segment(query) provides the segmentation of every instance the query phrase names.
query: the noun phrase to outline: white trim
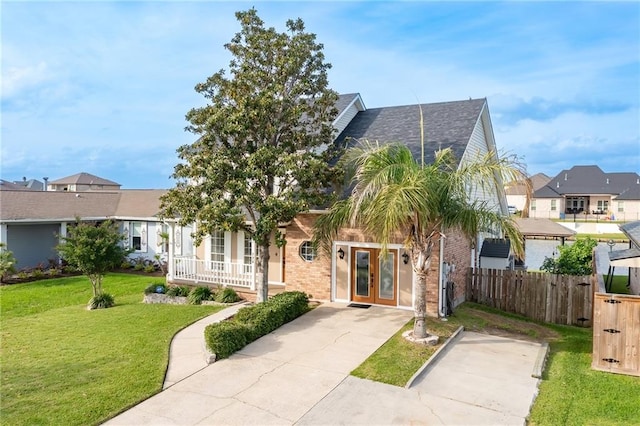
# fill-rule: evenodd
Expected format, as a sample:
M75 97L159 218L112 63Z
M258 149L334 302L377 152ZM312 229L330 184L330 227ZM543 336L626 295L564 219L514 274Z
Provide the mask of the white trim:
M347 303L352 303L352 290L351 282L352 278L351 257L352 248L379 249L383 246L379 243L360 242L346 241L333 241L332 245L331 260L331 284L330 295L331 301ZM348 265L347 272L347 299L337 299L337 284L336 280L337 270L337 245L346 246L345 259ZM396 261L396 279L395 283L396 299L396 305L371 304L375 306L392 307L403 309L414 309L414 307L409 307L404 305L400 305L400 299L399 288L400 284L401 252L404 248L404 244L387 244L387 248L391 250L397 250ZM411 276L415 286L415 275L412 269ZM415 287L412 288L412 301L415 294Z

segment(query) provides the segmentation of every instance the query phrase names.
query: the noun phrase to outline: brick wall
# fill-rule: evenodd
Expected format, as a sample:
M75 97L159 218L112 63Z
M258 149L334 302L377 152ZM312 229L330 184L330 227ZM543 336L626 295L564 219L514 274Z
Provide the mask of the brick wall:
M320 252L318 258L312 262L308 262L301 258L299 254L300 245L305 241L311 240L313 236L313 226L317 214L302 214L297 216L287 228L286 233L287 244L286 249L285 281L287 290L298 290L311 294L314 299L327 300L331 299L331 261L325 253ZM455 300L463 301L464 295L465 272L470 263L470 245L460 232L452 231L446 234L445 243L445 256L444 261L456 265L455 271L449 277L455 284ZM436 241L431 266L427 280L427 313L431 316L438 316L439 272L439 241ZM360 229L342 229L339 234L337 240L353 242L373 242L373 238L368 238ZM402 235L395 237L394 243L402 243Z

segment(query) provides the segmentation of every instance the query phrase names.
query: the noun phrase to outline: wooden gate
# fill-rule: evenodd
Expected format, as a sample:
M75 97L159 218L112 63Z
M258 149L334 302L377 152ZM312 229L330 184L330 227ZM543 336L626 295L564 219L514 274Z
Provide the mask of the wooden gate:
M592 369L629 375L640 376L640 296L625 295L602 293L595 293L594 302L593 346Z

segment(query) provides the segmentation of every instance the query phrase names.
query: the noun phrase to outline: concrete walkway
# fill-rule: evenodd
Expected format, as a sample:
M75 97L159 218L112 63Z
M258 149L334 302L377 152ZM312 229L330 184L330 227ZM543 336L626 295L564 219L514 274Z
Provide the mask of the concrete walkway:
M172 424L176 425L299 424L523 424L537 390L537 380L530 376L542 345L466 332L444 351L442 356L421 374L410 389L406 389L351 377L349 373L381 345L412 317L412 312L378 307L360 309L332 303L324 305L254 342L229 358L204 367L200 364L193 373L170 365L165 390L107 422L112 425ZM177 334L172 345L172 354L179 354ZM195 356L195 342L187 352Z
M208 316L194 323L177 333L171 341L168 366L163 387L165 389L180 381L205 368L213 361L208 351L203 337L206 326L210 324L222 321L232 316L247 303L241 303L226 308L214 314Z

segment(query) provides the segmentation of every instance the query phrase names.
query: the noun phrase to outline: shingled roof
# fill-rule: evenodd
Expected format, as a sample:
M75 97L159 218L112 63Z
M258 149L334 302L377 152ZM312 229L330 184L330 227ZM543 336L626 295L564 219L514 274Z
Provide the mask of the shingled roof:
M0 221L7 222L42 222L71 221L78 217L85 219L128 218L153 218L159 214L159 197L167 191L161 190L133 190L86 192L42 191L19 191L5 190L0 192Z
M408 146L416 158L420 158L421 152L420 113L420 107L416 104L412 105L368 109L364 111L360 111L336 139L336 143L354 146L361 140L378 141L382 143L399 142ZM425 104L421 104L424 119L425 143L425 160L428 164L434 160L433 154L436 150L451 147L458 160L462 158L475 126L479 119L482 111L486 106L486 99L472 99L468 100Z
M640 176L636 173L605 173L597 165L581 165L575 166L568 170L564 170L550 180L548 184L533 193L533 198L556 198L568 195L621 195L621 199L636 200L640 199Z
M49 184L54 185L76 184L87 185L96 185L121 186L121 185L117 183L110 180L99 177L85 172L81 172L67 177L62 178L49 182Z

